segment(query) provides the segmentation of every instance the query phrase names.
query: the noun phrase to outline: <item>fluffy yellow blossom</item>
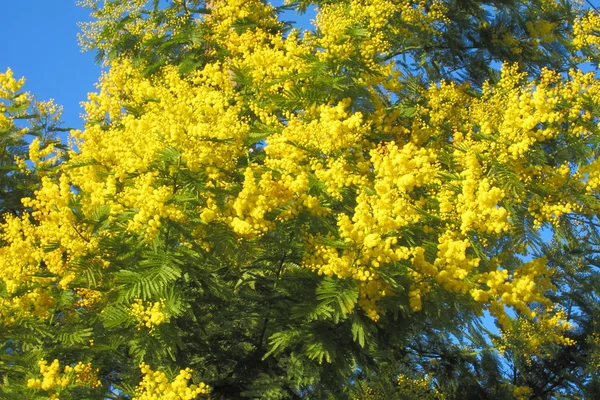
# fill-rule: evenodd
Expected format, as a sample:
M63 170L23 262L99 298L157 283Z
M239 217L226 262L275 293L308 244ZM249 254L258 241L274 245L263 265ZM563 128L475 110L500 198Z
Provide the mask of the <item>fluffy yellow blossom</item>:
M90 308L92 307L103 299L103 295L100 291L92 289L82 288L75 288L74 290L80 298L76 304L77 307L83 307Z
M101 386L101 382L97 378L97 370L92 367L90 363L85 363L79 362L74 365L67 365L61 368L59 360L56 359L49 365L46 360L39 361L39 371L42 377L40 378L32 378L27 381L27 386L32 389L43 390L51 396L50 398L58 399L61 391L73 387L84 387L95 388Z
M163 300L151 303L152 302L146 302L137 298L131 306L130 313L137 321L138 330L144 327L150 329L150 331L154 330L157 326L169 320L169 316L165 311L165 301Z
M323 49L320 57L327 59L346 60L356 55L369 66L376 68L374 61L376 56L384 54L390 50L390 44L387 38L391 35L408 35L411 29L427 32L432 35L436 35L440 33L438 24L446 22L444 4L437 1L431 2L407 0L396 1L382 0L352 0L347 3L343 2L324 5L315 18L315 24L319 34L316 40L317 46Z
M600 40L598 33L600 30L600 17L597 12L589 10L587 13L577 20L573 26L573 34L574 36L573 43L577 49L591 48L597 51L599 50Z
M164 399L181 400L191 400L195 399L200 395L204 395L209 393L210 389L207 385L201 382L197 384L189 384L193 372L190 368L182 369L176 377L171 381L168 378L163 372L157 371L153 371L146 363L141 363L140 368L143 376L142 380L136 388L135 400L160 400Z
M15 79L13 71L9 67L4 73L0 73L0 98L7 99L11 98L16 95L16 93L20 91L23 86L25 82L25 78Z
M518 351L519 355L526 358L541 357L546 357L552 345L573 346L578 343L570 337L573 333L573 325L568 321L566 312L560 308L555 309L541 310L532 319L524 318L505 318L501 336L497 339L494 339L494 343L499 352L502 352L509 348L513 351Z
M28 112L33 110L29 108L32 104L33 100L32 96L27 92L20 92L25 83L25 78L16 79L12 70L8 67L6 72L0 72L0 132L12 132L13 138L17 138L28 133L30 128L17 123L17 119L23 117L27 116ZM6 145L10 145L10 142L6 142ZM38 117L35 121L39 121Z

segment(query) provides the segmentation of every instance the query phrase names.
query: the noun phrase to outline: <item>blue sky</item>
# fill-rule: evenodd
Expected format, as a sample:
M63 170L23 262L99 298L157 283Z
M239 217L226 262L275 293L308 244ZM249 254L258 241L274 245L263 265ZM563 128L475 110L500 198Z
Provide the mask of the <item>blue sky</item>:
M75 23L88 19L88 11L75 5L75 0L31 0L29 1L5 1L0 12L0 71L5 72L9 66L17 77L25 77L26 83L25 89L41 100L54 99L57 104L64 106L63 119L68 127L80 128L82 123L79 117L82 111L78 104L86 99L88 92L94 91L94 84L99 77L100 67L94 63L94 52L81 53L76 37L79 29Z

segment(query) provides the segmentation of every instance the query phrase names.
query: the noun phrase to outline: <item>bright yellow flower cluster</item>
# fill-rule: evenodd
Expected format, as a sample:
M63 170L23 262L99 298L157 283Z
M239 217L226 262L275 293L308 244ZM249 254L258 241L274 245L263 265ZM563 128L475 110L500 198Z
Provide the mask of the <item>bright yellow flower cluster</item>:
M40 240L41 229L28 218L21 218L8 214L0 217L4 221L0 236L3 245L0 249L0 268L2 272L2 281L8 294L3 300L0 306L0 320L6 324L12 324L16 318L32 317L37 318L48 318L56 302L46 289L57 282L51 278L34 277L39 271L37 267L40 263L45 263L55 272L64 272L63 254L59 251L44 251L43 247L48 246L54 242L56 237L61 236L57 225L44 229L54 238L46 240ZM60 117L61 109L51 101L35 103L29 93L20 93L25 81L14 77L13 71L9 69L4 73L0 73L0 129L10 135L12 139L19 139L30 131L29 127L17 123L16 118L26 117L34 127L45 129L52 127ZM60 157L51 143L43 144L41 139L35 136L30 147L30 161L42 167L52 166ZM41 186L35 194L43 198L48 195L54 199L56 195L55 186L48 177L43 177ZM38 200L22 199L26 207L35 208L34 213L36 217L44 218L55 208L52 204L37 210ZM21 172L29 173L29 167L22 158L16 157L15 162ZM70 277L58 282L58 286L66 284ZM44 171L40 171L39 176L46 175ZM9 140L4 145L11 145Z
M270 96L288 93L297 87L295 82L300 75L308 72L305 57L311 54L312 48L300 38L300 31L294 30L285 37L271 31L282 29L283 26L274 15L272 6L258 0L237 0L233 1L212 1L212 14L206 17L206 23L216 35L214 38L219 46L227 50L230 55L226 61L206 64L205 69L212 72L204 78L228 92L235 92L235 89L240 89L234 79L239 71L252 81L253 96L243 100L249 110L264 124L279 126L279 119L273 114L274 108L269 102ZM240 30L234 28L235 23L241 21L245 24L252 22L257 23L261 28Z
M551 273L542 259L522 265L514 274L488 262L482 265L471 249L472 236L476 235L481 245L486 246L487 236L496 237L511 233L513 222L506 206L527 201L529 212L538 227L546 223L559 223L560 217L571 212L582 212L579 200L566 196L560 189L566 185L593 191L596 173L591 165L574 172L565 164L554 166L530 166L529 154L538 144L563 134L563 121L572 121L568 135L585 137L585 105L576 97L583 91L594 101L598 101L598 87L589 74L573 72L568 82L550 71L544 71L538 83L527 83L524 75L514 65L503 68L502 80L494 87L486 86L480 99L467 96L468 87L445 83L430 88L426 94L429 102L420 108L409 129L402 126L401 120L388 120L389 132L396 132L396 139L371 150L369 159L354 158L354 167L346 161L352 156L348 149L359 144L340 146L325 163L311 160L311 154L287 144L287 153L298 159L302 165L317 163L335 172L346 171L345 179L357 175L357 179L349 182L337 174L337 187L361 185L370 189L357 189L356 206L351 214L339 213L337 217L339 230L331 237L346 241L344 249L318 243L318 238L308 242L315 249L305 260L306 266L329 276L351 277L376 287L380 281L379 293L385 292L376 271L382 265L411 259L410 275L413 284L408 294L411 308L416 311L422 307L422 298L436 286L460 294L471 293L476 301L486 304L501 319L503 306L513 307L528 316L530 301L546 302L542 293L553 288L548 279ZM399 233L403 228L417 229L437 244L437 256L433 259L424 257L424 248L418 245L406 246ZM547 194L542 198L529 188L509 197L497 175L490 172L501 168L525 188L543 184ZM283 160L282 143L268 141L267 153L272 142L278 149L268 154ZM375 111L376 122L363 119L362 125L370 128L379 127L382 121ZM561 108L558 103L565 100L574 103L574 109ZM327 172L319 170L315 175L326 182ZM491 286L481 288L477 282L488 282ZM588 171L588 183L581 171ZM369 136L368 128L360 136ZM446 141L453 143L451 151ZM433 226L421 226L426 221Z
M13 264L12 268L16 271L35 271L39 269L42 263L47 270L61 278L58 282L59 287L65 287L74 277L73 272L69 270L68 261L76 257L95 252L97 248L97 238L86 236L87 232L80 231L74 226L75 218L71 209L70 202L74 196L67 175L62 174L57 180L46 176L42 178L41 186L35 193L35 197L22 199L23 204L32 210L31 215L40 223L35 225L31 224L24 218L20 220L11 219L7 222L13 227L12 234L6 236L6 240L10 245L1 250L12 253L25 246L30 246L30 256L24 259L12 259ZM56 248L49 251L42 247L51 246ZM41 246L33 245L37 240Z
M85 288L75 288L74 290L77 295L79 299L74 307L81 307L90 308L99 303L104 297L103 293L97 290Z
M245 177L243 187L235 200L231 205L230 216L226 219L232 229L241 236L250 237L255 237L267 231L275 226L275 222L266 218L267 214L278 208L289 207L279 212L276 220L283 221L294 217L307 201L306 193L308 186L308 179L306 174L300 174L295 177L288 175L280 176L278 180L271 171L263 172L257 184L254 169L251 165L245 171Z
M270 4L266 4L259 0L211 0L209 1L212 12L209 18L209 24L216 30L215 34L228 35L235 23L244 19L254 22L260 22L262 26L271 23L280 24L273 14L273 8Z
M359 112L354 113L349 111L350 99L345 99L337 104L312 107L305 111L303 115L291 117L286 126L278 133L269 136L265 150L267 155L265 162L266 167L274 168L295 174L307 169L326 185L328 194L336 198L341 199L340 190L345 187L367 183L362 175L351 165L353 164L364 171L368 167L362 154L348 150L352 148L364 146L364 137L368 129L368 124L364 124L364 116ZM315 157L314 154L325 154L327 157Z
M200 167L231 168L233 159L240 155L240 142L245 138L248 128L246 122L238 117L241 109L231 105L233 99L222 91L207 84L207 74L214 72L208 66L205 72L200 71L195 78L181 78L175 68L165 68L162 74L151 79L143 78L138 70L129 62L112 65L110 74L106 74L100 83L100 93L90 95L90 102L86 104L87 118L90 122L108 117L112 121L120 121L119 125L108 131L119 136L118 141L97 125L91 124L84 131L77 134L81 156L93 157L99 163L113 171L117 180L122 180L129 174L145 172L160 150L167 148L175 148L181 151L182 164L192 171L199 171ZM125 113L126 108L139 110L140 116Z
M45 319L51 315L51 311L56 304L56 302L52 296L47 293L47 291L39 287L35 287L22 295L8 298L4 298L0 307L0 322L6 326L14 324L16 320L28 317L32 317L36 318Z
M352 0L345 2L338 2L325 5L318 12L314 23L317 29L317 37L314 38L316 47L323 49L319 56L324 59L334 59L338 62L346 60L357 56L371 67L378 68L374 58L389 51L390 47L389 39L390 35L410 35L411 30L419 30L435 35L440 33L436 24L446 22L444 4L438 1L433 2L406 0Z
M13 130L15 127L14 118L19 115L13 115L7 112L7 105L17 106L25 104L29 102L29 95L25 93L18 94L25 82L24 78L15 79L13 71L9 68L4 73L0 72L0 130L6 131Z
M59 400L60 392L69 387L86 387L95 388L101 386L101 382L97 378L97 370L92 367L90 363L86 363L78 362L75 366L67 365L61 369L59 360L55 359L49 366L46 360L39 361L39 368L42 378L30 378L27 383L28 388L46 391L50 395L50 399Z
M343 100L335 106L323 105L317 107L313 110L308 110L304 119L292 119L282 134L289 140L294 141L297 145L304 146L321 151L326 154L337 153L348 148L359 144L365 132L362 113L359 112L351 113L348 109L352 101L348 98ZM313 115L316 119L310 119Z
M547 265L546 257L541 257L530 261L520 266L510 275L506 269L498 269L485 273L479 274L478 283L484 283L489 289L472 289L471 294L476 301L490 302L490 312L496 316L501 324L506 325L508 321L505 310L505 306L512 307L522 314L532 318L537 314L530 307L531 302L546 306L551 306L551 302L544 296L544 292L555 289L550 279L553 272Z
M568 337L568 333L572 333L573 325L568 321L566 312L562 308L557 308L553 310L543 311L533 319L517 318L515 319L507 318L503 327L501 337L494 342L495 346L501 353L508 349L514 351L518 351L519 356L528 359L535 357L550 357L548 345L558 344L562 346L572 346L576 344L576 341Z
M151 332L159 325L169 320L169 316L165 311L165 301L163 300L151 303L149 302L145 302L140 299L135 299L134 303L131 306L130 314L137 320L137 324L138 330L144 327L150 329Z
M75 276L67 267L66 254L74 256L85 254L92 243L81 239L71 227L63 222L72 220L72 214L64 209L51 209L61 204L60 195L53 191L50 197L45 196L49 193L44 189L57 188L48 180L44 180L45 185L37 192L39 196L31 204L43 204L44 208L34 211L38 219L45 222L39 225L33 224L29 218L22 218L6 215L1 237L5 244L0 250L0 267L3 273L1 278L9 295L3 302L1 314L10 321L13 315L30 315L40 318L51 316L48 312L54 305L54 301L47 291L54 287L65 288ZM36 277L43 268L58 277L40 278ZM54 246L60 243L65 249L57 248L51 251L43 248L47 246ZM50 202L44 203L43 198L47 198Z
M590 49L597 53L600 49L600 35L597 34L600 30L600 16L597 11L590 10L573 24L573 43L576 49L580 50L585 49Z
M536 37L539 41L543 43L547 43L551 42L557 38L554 32L557 26L557 23L544 20L538 20L536 21L527 21L526 26L528 32L532 37Z
M13 71L9 67L5 73L0 73L0 98L7 99L13 97L16 93L20 91L25 82L24 78L15 79Z
M86 194L81 202L84 213L89 214L99 207L108 206L114 215L127 210L135 211L127 227L131 231L143 234L150 241L157 233L164 219L181 221L184 215L180 209L168 203L176 188L173 184L176 180L177 170L168 170L172 174L172 181L166 183L158 178L157 170L148 170L162 149L169 148L177 149L181 153L180 166L191 171L212 170L208 175L212 185L223 186L222 173L234 167L233 160L244 152L241 144L247 133L247 124L238 118L239 109L231 105L229 95L207 83L206 75L201 71L196 77L185 80L180 77L175 69L166 69L160 79L144 79L129 63L114 64L110 74L106 74L100 84L100 93L92 95L87 106L89 125L84 132L75 132L80 152L72 155L74 163L82 163L81 167L65 171L71 184ZM119 122L116 128L109 129L110 135L93 121L106 119ZM124 114L124 108L139 108L143 115L139 117ZM206 73L210 75L211 69L207 67ZM127 97L125 107L123 95Z
M187 368L181 371L171 382L163 372L157 371L152 371L148 364L142 363L139 368L144 376L136 390L135 400L192 400L201 395L205 395L210 392L210 388L206 384L202 383L189 385L189 382L192 377L193 370Z

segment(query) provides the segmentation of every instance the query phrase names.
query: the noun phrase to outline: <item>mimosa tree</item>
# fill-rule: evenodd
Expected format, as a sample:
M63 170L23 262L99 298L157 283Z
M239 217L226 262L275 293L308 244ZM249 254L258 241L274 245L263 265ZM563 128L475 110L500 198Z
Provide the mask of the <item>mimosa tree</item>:
M83 25L82 46L95 50L107 69L85 106L85 129L71 132L71 149L61 150L35 139L21 168L38 180L34 193L19 196L24 211L5 215L1 231L0 374L4 380L0 393L10 398L101 399L239 399L343 399L590 398L598 391L598 221L600 185L599 141L600 83L579 65L598 61L600 17L569 1L361 0L300 1L284 7L300 12L317 5L313 29L293 29L277 17L280 9L260 0L87 1L95 21ZM8 101L19 96L20 84L8 73L2 76L0 92Z

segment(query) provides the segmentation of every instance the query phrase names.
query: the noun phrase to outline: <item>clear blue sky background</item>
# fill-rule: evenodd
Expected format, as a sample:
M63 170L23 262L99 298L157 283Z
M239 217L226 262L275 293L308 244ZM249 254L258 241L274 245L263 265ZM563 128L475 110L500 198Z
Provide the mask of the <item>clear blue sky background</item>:
M40 100L54 99L57 104L64 106L63 120L68 127L79 128L83 125L79 116L82 112L79 103L87 99L87 93L95 90L94 85L100 74L100 67L94 63L94 52L81 53L76 36L79 30L76 22L89 20L88 11L75 5L75 0L1 0L0 19L0 71L5 72L9 66L17 77L25 77L26 83L24 90L31 92Z

